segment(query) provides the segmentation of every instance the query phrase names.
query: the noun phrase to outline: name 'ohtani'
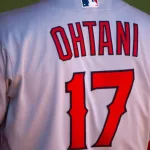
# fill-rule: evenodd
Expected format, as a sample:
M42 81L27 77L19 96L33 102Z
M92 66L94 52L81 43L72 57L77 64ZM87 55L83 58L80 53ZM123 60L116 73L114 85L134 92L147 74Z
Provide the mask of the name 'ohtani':
M71 23L66 26L68 27L64 29L63 27L59 26L51 29L50 33L54 41L59 57L62 61L66 61L71 59L72 58L84 57L88 55L93 56L97 55L101 56L106 55L122 55L127 56L138 57L138 24L133 23L132 25L128 22L124 22L118 21L114 24L116 25L111 25L109 21L101 21L97 23L96 21L86 21L81 23L79 22L75 23L74 25ZM88 44L87 41L87 37L88 39Z

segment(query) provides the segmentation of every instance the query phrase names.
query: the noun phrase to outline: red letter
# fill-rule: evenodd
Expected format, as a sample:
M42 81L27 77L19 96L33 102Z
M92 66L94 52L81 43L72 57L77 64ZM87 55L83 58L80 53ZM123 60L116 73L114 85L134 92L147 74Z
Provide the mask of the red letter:
M137 57L138 55L138 24L134 24L134 35L133 48L133 56Z
M64 29L63 28L59 26L60 27L53 28L50 33L51 33L53 39L56 46L57 51L60 59L63 61L64 61L68 60L72 58L72 53L68 39ZM66 56L63 51L62 47L57 34L60 33L62 39L64 43L65 49L66 47L66 54L67 52Z
M81 56L86 56L85 46L84 41L83 35L80 23L76 23L77 33L78 31L78 35L76 38L75 31L73 25L74 24L68 24L72 40L74 49L75 57L79 57L79 52L77 43L79 42L81 47Z
M88 28L89 33L88 31L89 35L90 49L92 57L94 55L96 55L95 48L95 42L94 35L93 26L96 26L96 22L94 21L89 22L91 21L87 22L83 22L83 26L87 26Z
M122 55L122 44L124 48L125 55L130 56L130 26L128 22L125 22L125 32L121 21L117 21L117 42L116 40L117 44L117 55Z
M100 37L99 42L99 55L104 55L104 47L108 47L108 53L109 55L113 55L113 47L111 35L110 25L108 21L102 21L104 22L100 22L99 25L100 30L100 34L99 37L100 35L99 39ZM105 33L106 35L106 37L107 41L104 41L105 37Z

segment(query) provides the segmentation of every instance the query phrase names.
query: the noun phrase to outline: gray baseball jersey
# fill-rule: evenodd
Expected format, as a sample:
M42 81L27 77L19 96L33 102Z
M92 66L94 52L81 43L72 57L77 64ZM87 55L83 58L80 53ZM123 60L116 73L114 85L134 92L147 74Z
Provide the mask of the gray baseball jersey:
M0 14L0 118L0 123L2 122L6 113L6 109L9 101L8 113L4 132L7 138L11 150L61 150L74 149L78 150L82 149L95 150L146 150L148 142L150 138L150 40L150 23L149 16L133 7L120 0L55 0L51 1L45 1L23 8Z

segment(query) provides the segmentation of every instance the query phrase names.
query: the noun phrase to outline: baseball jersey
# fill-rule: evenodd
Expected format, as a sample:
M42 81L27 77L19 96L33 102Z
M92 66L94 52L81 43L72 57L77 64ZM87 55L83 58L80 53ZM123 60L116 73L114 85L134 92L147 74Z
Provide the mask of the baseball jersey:
M150 20L148 15L142 12L120 0L87 1L85 0L53 0L45 1L27 7L0 14L0 116L0 122L1 124L6 113L6 109L9 103L6 125L4 132L11 150L79 150L83 149L92 150L146 150L148 142L150 139Z

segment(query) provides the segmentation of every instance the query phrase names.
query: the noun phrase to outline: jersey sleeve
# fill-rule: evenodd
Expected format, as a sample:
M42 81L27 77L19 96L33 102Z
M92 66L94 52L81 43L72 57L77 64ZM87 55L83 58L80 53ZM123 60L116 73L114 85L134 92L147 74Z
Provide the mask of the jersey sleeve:
M8 95L9 84L11 80L9 77L10 77L9 66L10 68L9 56L7 52L6 53L6 49L0 40L0 124L2 123L7 109L8 101L9 98Z

